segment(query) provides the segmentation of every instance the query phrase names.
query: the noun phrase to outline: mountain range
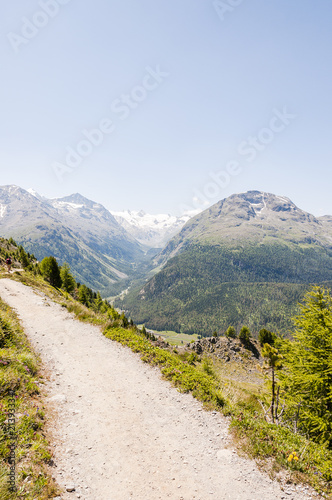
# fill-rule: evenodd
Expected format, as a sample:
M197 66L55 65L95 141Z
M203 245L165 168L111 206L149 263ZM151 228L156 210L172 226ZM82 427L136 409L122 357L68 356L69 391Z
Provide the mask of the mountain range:
M29 192L16 186L2 186L0 190L0 236L12 237L40 260L47 255L54 255L60 263L68 262L76 279L82 281L105 296L121 296L116 301L117 306L127 311L134 321L159 330L165 329L208 335L215 331L221 332L231 324L238 329L245 323L255 332L263 327L286 333L290 327L290 321L305 290L313 283L332 283L332 216L316 217L300 209L288 198L258 191L232 195L192 218L163 215L150 215L143 212L111 212L102 205L77 194L57 199L47 199L30 190Z
M17 186L0 186L0 231L2 237L12 237L40 260L45 256L54 255L60 263L68 262L77 280L81 280L94 289L100 290L105 295L115 294L128 287L132 279L147 271L152 256L164 246L164 240L171 237L183 226L187 219L183 219L166 215L151 215L140 212L126 212L113 214L102 205L88 199L77 193L63 198L49 199L42 196L32 189L25 190Z
M109 212L102 205L93 202L78 194L59 199L49 200L28 192L16 186L5 186L0 189L0 208L1 212L0 225L1 236L12 237L40 260L47 255L54 255L61 263L68 262L76 278L85 282L94 288L104 290L120 281L128 279L138 262L143 259L145 254L139 243L125 231Z

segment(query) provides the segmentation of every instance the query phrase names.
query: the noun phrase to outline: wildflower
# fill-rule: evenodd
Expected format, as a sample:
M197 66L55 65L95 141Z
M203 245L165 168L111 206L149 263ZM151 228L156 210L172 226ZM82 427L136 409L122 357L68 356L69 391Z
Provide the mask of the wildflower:
M287 462L292 462L293 460L298 461L299 459L299 457L298 457L296 452L294 452L296 451L292 452L289 456L287 460L289 461Z

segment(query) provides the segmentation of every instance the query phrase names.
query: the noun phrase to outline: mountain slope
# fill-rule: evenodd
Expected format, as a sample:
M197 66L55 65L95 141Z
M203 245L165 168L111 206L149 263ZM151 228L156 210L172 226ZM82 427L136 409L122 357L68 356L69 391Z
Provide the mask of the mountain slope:
M181 251L183 245L187 246L190 243L216 245L221 245L227 242L227 246L233 247L250 243L256 244L267 244L278 242L285 244L316 244L325 248L332 248L332 217L328 216L318 218L300 209L287 198L257 191L251 191L247 193L233 195L221 201L205 211L190 219L183 229L165 248L161 253L157 262L164 262Z
M5 186L0 188L0 235L6 237L12 237L29 251L34 253L39 260L52 253L61 263L68 262L76 278L85 282L93 288L100 289L105 291L113 287L125 287L130 275L135 269L137 263L144 259L144 252L138 242L121 227L110 213L101 205L89 200L78 194L60 199L48 200L30 193L16 186Z
M173 238L155 260L155 266L165 267L140 289L131 291L124 299L124 304L136 322L144 322L152 328L181 330L187 333L211 334L213 330L223 331L230 323L239 328L244 322L257 331L263 327L287 332L291 315L295 312L297 303L309 283L332 282L332 226L330 217L317 218L301 210L286 198L256 191L231 196L190 220L178 235Z

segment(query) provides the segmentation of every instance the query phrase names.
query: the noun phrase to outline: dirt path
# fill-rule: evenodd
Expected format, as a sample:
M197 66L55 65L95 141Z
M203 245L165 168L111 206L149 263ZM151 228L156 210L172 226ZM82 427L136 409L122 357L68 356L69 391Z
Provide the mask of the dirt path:
M54 432L55 440L56 479L62 486L75 484L75 492L62 494L62 499L109 500L225 500L276 500L286 498L299 500L309 498L303 490L297 491L292 487L285 492L274 482L259 472L254 462L239 457L234 450L228 448L227 420L218 414L202 411L202 406L189 395L181 394L160 376L159 371L146 365L128 349L105 338L98 328L78 322L66 310L30 288L8 279L1 279L0 284L0 295L18 314L33 346L53 374L48 389L50 400L56 403L57 415Z

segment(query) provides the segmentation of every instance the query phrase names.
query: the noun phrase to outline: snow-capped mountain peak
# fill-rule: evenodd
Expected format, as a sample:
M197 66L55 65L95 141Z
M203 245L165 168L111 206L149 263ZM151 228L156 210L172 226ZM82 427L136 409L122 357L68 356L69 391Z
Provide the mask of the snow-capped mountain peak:
M163 247L166 242L182 229L185 223L189 220L189 216L178 217L167 214L160 214L154 215L145 213L143 210L139 211L129 211L115 212L110 212L120 224L141 243L151 247L159 248Z
M46 198L45 198L38 193L38 192L31 188L30 188L26 190L28 191L27 192L39 200L42 201L46 200Z

